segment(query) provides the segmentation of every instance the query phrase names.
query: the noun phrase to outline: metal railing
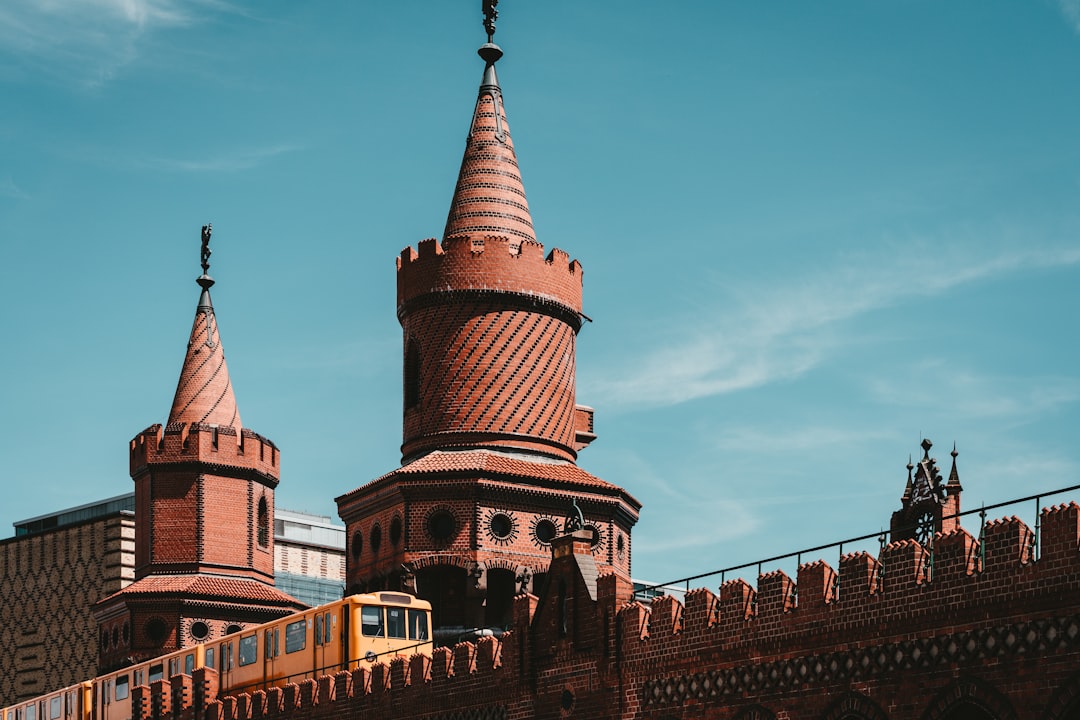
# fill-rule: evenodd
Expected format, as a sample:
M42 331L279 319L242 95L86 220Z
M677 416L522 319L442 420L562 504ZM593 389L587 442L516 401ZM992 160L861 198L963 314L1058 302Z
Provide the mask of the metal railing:
M844 556L844 547L876 539L878 544L878 558L888 544L890 532L883 529L877 532L871 533L742 564L705 572L686 577L636 588L634 594L634 600L665 594L665 590L681 586L688 594L692 582L718 576L722 586L730 573L756 567L758 578L762 575L763 567L795 558L797 567L802 565L803 554L818 553L834 548L838 549L838 559ZM1034 502L1034 513L1032 557L1038 560L1041 528L1041 513L1044 499L1080 490L1080 484L993 504L954 514L942 516L942 521L973 515L979 515L980 524L978 533L980 560L983 559L983 538L988 511ZM929 554L929 573L933 571L933 542L932 537L927 550ZM898 529L906 533L915 530L917 525L913 524Z

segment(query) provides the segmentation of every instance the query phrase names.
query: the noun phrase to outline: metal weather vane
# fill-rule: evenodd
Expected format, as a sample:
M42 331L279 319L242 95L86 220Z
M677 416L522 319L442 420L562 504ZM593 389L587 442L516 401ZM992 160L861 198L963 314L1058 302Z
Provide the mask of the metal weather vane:
M495 32L495 23L498 16L498 12L496 8L499 0L483 0L483 11L485 16L484 25L488 38L490 44L493 40L493 36Z
M201 264L204 276L208 273L210 256L212 251L210 250L209 245L212 233L212 224L208 223L202 227Z

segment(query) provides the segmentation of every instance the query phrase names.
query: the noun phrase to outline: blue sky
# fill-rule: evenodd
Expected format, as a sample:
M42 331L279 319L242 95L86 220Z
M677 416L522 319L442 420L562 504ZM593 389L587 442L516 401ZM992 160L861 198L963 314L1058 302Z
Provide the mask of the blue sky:
M1080 341L1080 0L910 0L803 2L505 2L499 8L500 77L538 238L584 263L587 324L579 337L578 401L595 407L599 438L578 460L585 469L625 487L645 504L633 546L635 575L660 581L878 530L898 506L908 456L927 435L945 472L956 440L966 508L1075 484L1080 476ZM332 498L396 467L400 440L400 328L395 319L394 258L402 248L442 232L482 68L479 1L387 3L197 0L6 0L0 8L0 230L6 269L0 300L4 489L0 525L128 491L126 441L168 413L197 299L199 228L214 222L215 307L243 421L283 448L279 506L336 515Z

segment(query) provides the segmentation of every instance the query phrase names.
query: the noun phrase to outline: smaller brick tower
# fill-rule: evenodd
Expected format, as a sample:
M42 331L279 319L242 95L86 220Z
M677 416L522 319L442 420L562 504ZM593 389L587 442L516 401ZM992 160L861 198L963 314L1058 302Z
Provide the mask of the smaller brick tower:
M925 456L917 464L907 463L908 477L903 496L901 509L893 513L890 524L890 541L909 539L917 540L924 548L932 548L935 534L951 531L960 528L960 496L962 489L959 478L956 461L958 454L955 445L951 452L952 464L948 481L944 483L937 466L937 461L929 455L933 443L928 439L924 439L921 444Z
M493 43L495 2L484 2L488 40L479 50L484 70L442 242L431 238L403 251L397 261L397 315L403 330L403 466L337 499L339 514L347 526L347 583L350 592L403 587L433 602L435 622L445 643L473 628L505 626L510 621L513 595L523 591L542 592L554 541L570 523L591 538L590 548L599 570L630 578L630 535L641 505L624 490L577 467L577 453L594 439L592 409L575 403L576 336L582 326L582 265L558 248L546 253L536 238L495 67L504 52Z
M166 427L155 423L130 441L130 471L136 487L135 583L95 604L94 611L100 630L99 671L225 635L247 624L264 622L306 607L274 587L274 490L279 480L279 451L271 441L242 426L209 292L214 280L208 276L210 225L203 227L201 293L176 393Z

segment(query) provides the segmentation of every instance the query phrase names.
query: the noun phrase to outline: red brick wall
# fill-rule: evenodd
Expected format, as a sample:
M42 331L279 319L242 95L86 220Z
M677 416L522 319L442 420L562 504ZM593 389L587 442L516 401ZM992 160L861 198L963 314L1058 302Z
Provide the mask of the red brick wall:
M138 578L152 572L191 572L208 570L255 576L272 582L274 489L278 481L278 450L271 442L251 431L178 424L165 429L155 424L131 441L130 457L138 507L150 511L138 513L136 572ZM260 498L266 498L268 529L265 548L258 543L258 511Z
M236 707L253 707L252 718L264 717L267 705L289 720L334 720L347 717L426 718L800 718L892 720L979 717L1059 720L1080 712L1080 508L1074 503L1044 510L1039 558L1030 553L1030 530L1014 518L987 524L982 546L964 530L938 536L930 575L929 553L912 541L892 543L879 561L861 552L844 557L838 574L821 561L801 566L797 585L779 571L760 577L756 589L740 579L726 582L717 595L706 589L691 591L684 606L672 598L656 599L651 607L623 603L629 587L613 574L589 581L571 554L553 560L550 589L544 598L517 597L513 633L437 651L432 659L414 658L273 693L254 702L209 704L207 718L232 719Z
M454 237L440 245L432 239L419 244L419 254L407 248L398 264L398 314L402 324L406 362L412 347L419 357L419 402L412 402L409 387L413 370L406 368L403 459L431 449L467 445L531 449L569 459L575 458L575 343L581 312L581 267L576 261L569 263L567 254L554 249L545 260L540 244L525 241L519 245L499 236L477 241Z

